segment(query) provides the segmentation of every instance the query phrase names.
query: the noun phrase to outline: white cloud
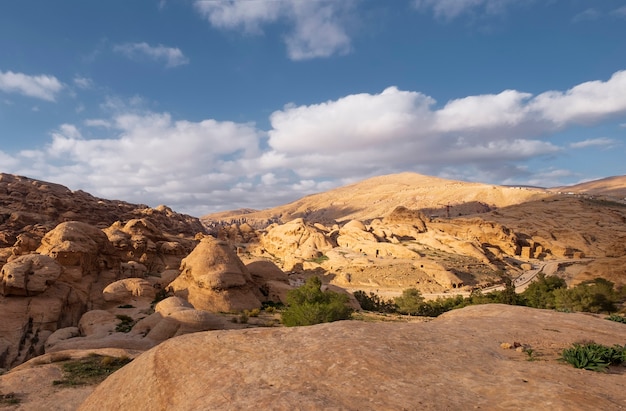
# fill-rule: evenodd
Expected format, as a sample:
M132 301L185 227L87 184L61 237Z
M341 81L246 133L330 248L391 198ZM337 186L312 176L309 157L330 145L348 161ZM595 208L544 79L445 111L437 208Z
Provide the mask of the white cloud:
M242 29L249 33L260 33L262 24L275 22L285 11L285 1L281 0L275 1L250 1L246 2L231 0L199 0L194 3L196 10L207 19L215 27L223 29Z
M419 11L432 11L436 17L451 20L463 14L473 12L477 10L489 14L495 14L503 12L506 8L512 5L518 5L531 2L534 0L413 0L413 6Z
M63 84L55 77L50 75L38 75L32 76L21 73L17 73L10 71L4 72L0 71L0 91L19 94L48 101L55 101L58 94L63 88Z
M78 76L73 79L74 84L78 87L82 89L89 89L93 87L93 81L89 78Z
M572 148L579 148L598 147L609 147L615 144L616 142L615 140L603 137L601 138L589 139L577 142L571 143L570 146Z
M526 119L528 113L523 104L533 96L531 94L510 90L506 90L496 95L485 95L471 96L450 101L440 110L436 114L436 128L444 132L474 129L480 129L502 127L515 127Z
M197 11L209 21L211 25L219 29L242 30L249 34L262 34L262 26L269 24L274 24L282 20L293 26L292 30L285 35L285 41L290 59L295 60L302 60L347 53L350 49L351 41L342 23L354 0L337 1L331 0L303 1L299 0L253 1L219 0L197 0L194 4Z
M165 62L166 67L175 67L188 64L189 60L179 48L166 47L162 45L152 46L144 42L139 43L127 43L113 46L113 51L121 53L132 59L138 59L146 57L153 60Z
M618 71L612 75L608 81L591 81L580 84L564 92L558 91L549 91L541 94L534 98L530 105L530 109L540 114L543 118L560 126L567 124L586 124L593 123L608 116L626 112L626 71Z

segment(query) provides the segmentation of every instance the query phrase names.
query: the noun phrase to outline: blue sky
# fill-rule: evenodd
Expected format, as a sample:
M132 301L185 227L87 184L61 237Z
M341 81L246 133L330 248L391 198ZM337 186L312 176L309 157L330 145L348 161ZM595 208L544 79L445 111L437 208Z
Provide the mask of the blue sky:
M564 185L626 173L626 0L305 0L145 1L22 0L0 2L0 171L55 182L99 196L155 206L162 204L193 215L243 207L265 208L378 175L408 171L454 179L499 184Z

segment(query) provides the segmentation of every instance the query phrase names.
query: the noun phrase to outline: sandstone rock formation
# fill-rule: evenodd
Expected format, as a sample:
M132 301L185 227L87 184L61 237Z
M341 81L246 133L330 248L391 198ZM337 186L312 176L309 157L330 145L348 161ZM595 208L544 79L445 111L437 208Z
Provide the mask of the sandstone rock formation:
M12 295L25 296L33 296L43 292L59 278L63 269L61 265L54 259L45 255L33 254L21 256L3 266L0 275L1 283L0 294L6 296Z
M281 270L277 265L272 262L267 260L258 259L247 263L246 266L252 277L253 282L257 285L264 297L264 301L286 303L287 292L293 288L290 284L288 275Z
M204 237L196 247L181 263L181 274L168 286L174 294L190 302L196 309L214 312L229 312L260 307L262 295L252 280L250 273L228 243L209 237Z
M334 245L324 232L311 224L306 223L304 219L298 218L285 224L272 226L268 227L267 232L259 238L260 255L280 257L284 264L284 269L289 270L297 264L309 259L313 259L322 255L324 251L332 249Z
M142 277L132 281L141 282L141 292L127 284L125 295L132 300L139 293L145 294L146 299L154 299L155 287L161 287L172 280L171 269L178 269L181 260L196 245L195 234L207 232L198 219L176 213L164 205L155 208L96 198L82 191L72 191L61 185L0 173L0 266L2 270L2 285L0 289L0 309L3 319L0 323L0 368L10 368L34 356L40 355L48 345L46 339L58 330L76 328L84 313L90 310L108 308L120 303L122 289L101 293L109 284L126 277L141 277L151 274L149 286ZM69 338L67 333L55 335L52 344Z
M372 323L348 321L305 327L197 333L169 340L142 355L103 382L80 406L79 410L158 409L178 410L199 409L235 410L240 409L418 409L423 410L466 409L618 409L626 404L622 372L598 373L576 369L557 360L560 351L575 342L591 338L604 345L622 344L626 338L626 327L597 317L499 305L485 305L456 310L427 323ZM501 343L515 343L532 348L537 361L527 361L527 353L501 349Z

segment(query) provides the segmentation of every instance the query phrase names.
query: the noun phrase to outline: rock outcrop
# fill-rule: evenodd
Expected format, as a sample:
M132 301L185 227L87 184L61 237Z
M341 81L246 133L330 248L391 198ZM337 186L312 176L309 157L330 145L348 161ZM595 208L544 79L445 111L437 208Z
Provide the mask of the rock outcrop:
M265 234L259 238L260 255L277 257L283 260L285 270L289 270L297 264L301 263L306 260L316 258L322 255L324 251L332 249L335 244L327 237L323 231L311 224L306 223L303 218L297 218L285 224L270 226Z
M204 237L192 252L182 261L180 269L182 274L168 286L174 294L190 302L196 309L214 312L230 312L261 307L262 296L256 285L252 282L252 277L243 263L237 256L228 243L211 237Z
M21 256L3 266L0 275L1 283L0 294L6 296L12 295L23 296L32 296L40 294L46 290L50 285L54 284L61 274L63 269L61 265L54 259L45 255L33 254Z
M607 345L622 344L626 338L626 327L594 316L491 304L452 311L430 322L422 323L374 323L347 321L304 327L196 333L169 340L142 355L100 384L79 408L79 411L132 409L205 410L267 409L282 410L305 409L418 409L423 410L462 409L615 409L626 404L622 373L597 373L576 369L557 360L560 351L575 342L592 337L596 342ZM532 349L537 361L527 361L527 353L501 349L503 342L516 342Z

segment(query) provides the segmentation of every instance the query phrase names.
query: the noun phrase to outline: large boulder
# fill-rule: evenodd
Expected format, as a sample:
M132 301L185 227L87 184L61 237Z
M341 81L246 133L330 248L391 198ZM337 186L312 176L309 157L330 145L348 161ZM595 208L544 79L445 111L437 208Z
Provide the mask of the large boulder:
M261 307L261 300L262 296L257 286L253 283L252 278L244 264L237 256L228 243L209 237L204 237L192 252L182 261L180 269L181 273L169 286L176 296L186 299L197 309L213 312L230 312Z
M99 272L104 268L110 268L114 266L114 249L103 231L91 225L76 221L70 221L58 225L44 236L38 249L38 253L50 256L57 260L62 265L66 267L80 267L80 270L72 270L75 280L79 280L82 275Z
M54 259L48 256L36 254L30 254L21 256L16 259L9 262L2 267L0 278L1 282L0 294L4 295L33 296L43 292L58 279L62 271L62 266Z
M104 300L108 302L127 303L131 301L132 299L141 298L153 300L156 294L155 289L149 281L141 278L128 278L126 279L118 280L108 285L103 291Z

